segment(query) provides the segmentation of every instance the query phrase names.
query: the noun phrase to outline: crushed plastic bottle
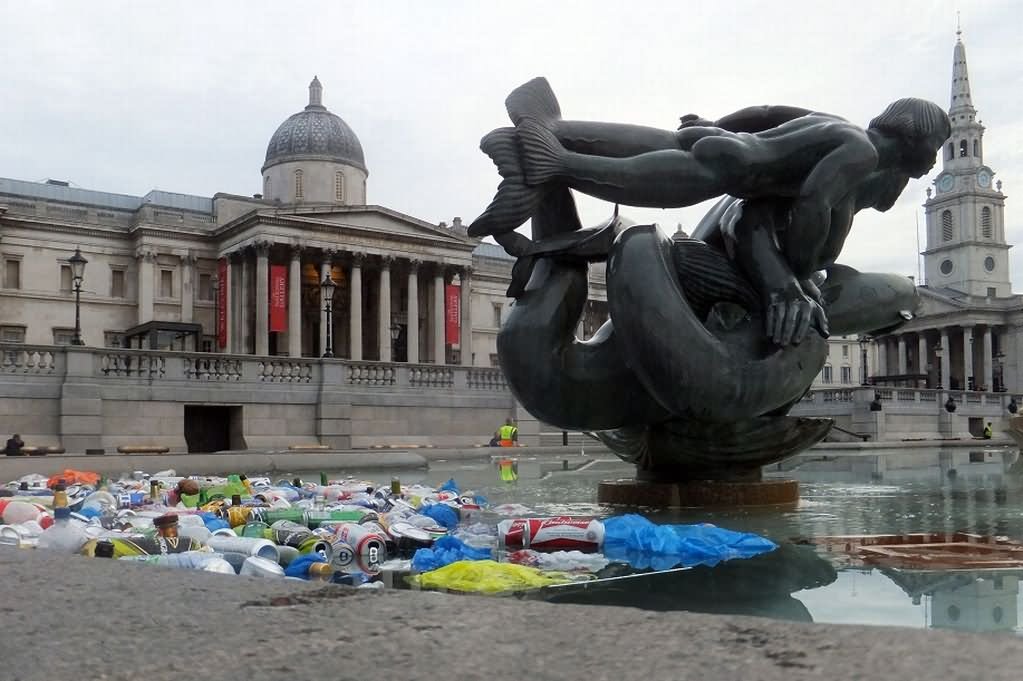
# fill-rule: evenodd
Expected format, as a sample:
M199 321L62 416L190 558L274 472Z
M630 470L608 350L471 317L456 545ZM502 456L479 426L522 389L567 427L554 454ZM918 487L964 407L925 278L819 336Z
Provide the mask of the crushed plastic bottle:
M61 507L54 510L54 524L39 535L38 548L59 551L65 553L75 553L79 551L89 538L85 530L84 524L77 520L72 519L70 509L66 507Z
M185 569L192 569L209 572L234 575L235 571L231 564L218 554L199 551L189 551L181 553L171 554L120 557L119 560L130 561L165 567Z

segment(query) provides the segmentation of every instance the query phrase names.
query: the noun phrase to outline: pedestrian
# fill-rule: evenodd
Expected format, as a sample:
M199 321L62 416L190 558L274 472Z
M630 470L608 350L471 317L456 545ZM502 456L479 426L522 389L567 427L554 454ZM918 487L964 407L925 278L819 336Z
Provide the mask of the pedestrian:
M504 424L496 431L495 436L498 440L500 447L513 447L517 443L518 431L511 418L507 418Z
M24 454L23 449L24 443L19 434L15 433L11 438L7 440L5 448L5 454L8 456L20 456Z
M988 422L983 431L983 439L991 439L993 435L992 424L991 422Z

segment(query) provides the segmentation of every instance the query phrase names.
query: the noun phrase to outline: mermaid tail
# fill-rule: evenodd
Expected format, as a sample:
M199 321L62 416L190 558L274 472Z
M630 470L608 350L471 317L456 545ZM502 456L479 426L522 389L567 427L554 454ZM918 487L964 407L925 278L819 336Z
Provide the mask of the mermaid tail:
M505 103L508 114L515 126L521 125L527 118L547 122L560 119L561 113L560 106L546 78L542 77L537 77L518 87L508 96Z
M551 129L535 120L525 120L517 129L522 152L522 164L526 182L530 185L542 185L558 178L565 170L564 158L565 150Z

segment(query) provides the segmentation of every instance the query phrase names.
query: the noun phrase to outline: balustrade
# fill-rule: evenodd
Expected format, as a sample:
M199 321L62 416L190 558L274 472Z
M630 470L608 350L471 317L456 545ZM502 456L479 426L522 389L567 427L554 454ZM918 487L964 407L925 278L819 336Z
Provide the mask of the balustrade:
M242 377L242 361L236 358L222 357L185 357L183 361L183 370L186 379L209 381L240 381Z
M104 376L131 377L154 379L161 379L165 377L166 359L163 355L142 351L99 351L97 355L99 372Z
M411 366L409 369L409 383L411 387L439 387L446 388L453 387L454 383L454 369L441 366Z
M52 348L36 348L29 346L8 346L2 348L2 359L0 359L0 373L19 373L41 375L53 375L56 370L56 356Z
M390 364L376 363L347 362L347 381L348 385L369 386L394 386L396 382L396 367Z
M467 371L467 384L470 389L483 390L499 390L504 391L508 390L508 386L502 371L496 368L473 368L469 367Z
M313 366L309 362L281 359L263 359L258 362L258 375L260 381L269 382L294 383L311 383L313 375Z

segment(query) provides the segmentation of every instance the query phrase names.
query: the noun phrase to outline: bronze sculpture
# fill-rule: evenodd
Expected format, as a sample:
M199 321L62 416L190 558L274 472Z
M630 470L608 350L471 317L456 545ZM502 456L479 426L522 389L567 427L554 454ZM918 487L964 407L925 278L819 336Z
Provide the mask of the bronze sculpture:
M785 416L824 365L827 333L876 333L896 327L910 317L918 302L914 285L903 276L862 273L836 263L855 213L863 208L890 209L910 178L925 175L950 132L950 122L939 106L910 98L894 102L864 130L836 116L790 107L752 107L713 122L689 115L676 132L619 124L563 120L548 82L540 77L514 90L505 103L514 125L485 135L480 146L496 163L503 180L491 205L469 228L470 236L492 235L516 260L509 294L517 300L498 337L499 359L514 394L536 418L561 428L591 431L626 460L637 462L640 477L662 480L711 479L758 479L760 466L795 453L824 438L832 422ZM600 227L582 230L569 189L624 205L678 207L722 196L692 233L668 239L653 225L632 225L617 215ZM606 261L610 320L587 342L576 340L573 332L585 302L588 263ZM513 230L532 218L532 240Z

